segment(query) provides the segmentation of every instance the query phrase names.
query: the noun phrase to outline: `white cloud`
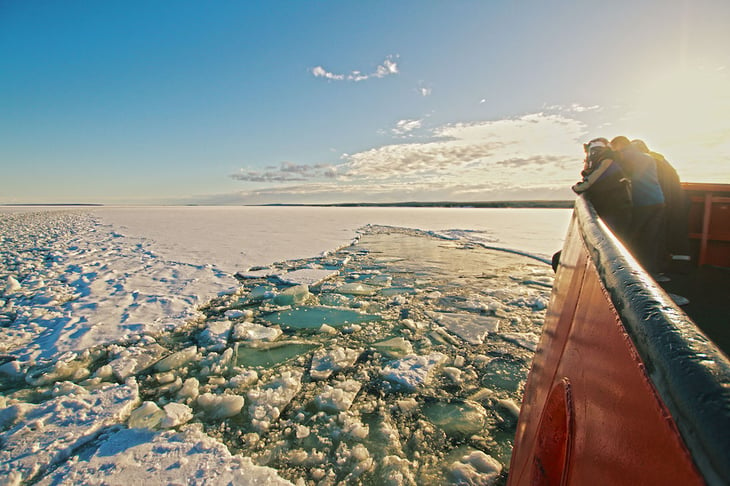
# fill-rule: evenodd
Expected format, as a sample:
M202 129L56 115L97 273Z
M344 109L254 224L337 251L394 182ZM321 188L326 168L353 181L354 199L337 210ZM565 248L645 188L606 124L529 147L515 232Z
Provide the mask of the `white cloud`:
M546 161L569 160L581 157L579 137L583 135L584 127L578 120L539 113L518 118L486 122L453 124L437 128L434 132L435 140L423 143L393 144L350 155L343 169L343 175L353 178L386 179L393 177L421 176L431 174L459 178L466 168L480 167L487 169L504 166L505 162L519 160L529 161L542 166Z
M395 127L391 130L394 135L402 137L407 135L417 129L421 128L422 124L422 120L418 119L405 119L397 122Z
M364 74L358 70L351 71L349 74L337 74L326 70L321 66L314 67L311 71L315 77L321 77L336 81L341 81L345 80L349 81L358 82L373 78L383 78L387 76L394 75L399 73L397 62L393 59L397 59L397 56L389 55L382 64L377 66L374 72L368 74Z
M230 177L236 180L247 182L268 183L277 182L301 182L313 179L330 178L336 177L337 173L337 168L330 164L318 164L314 165L296 164L289 162L282 162L279 167L267 167L263 170L249 169L242 169L237 173L231 175Z
M337 80L343 80L345 75L338 75L328 72L321 66L317 66L312 69L312 72L315 77L323 77L328 79Z
M432 130L430 140L424 142L391 144L352 154L343 154L340 164L325 166L303 166L285 163L275 170L269 169L260 172L246 171L233 178L251 182L279 182L285 184L245 192L245 198L262 202L316 202L442 200L481 200L535 198L571 198L570 186L578 179L582 164L582 142L585 137L585 126L578 120L560 115L537 113L515 118L484 122L448 124ZM398 122L394 130L406 134L421 127L421 120L404 119Z

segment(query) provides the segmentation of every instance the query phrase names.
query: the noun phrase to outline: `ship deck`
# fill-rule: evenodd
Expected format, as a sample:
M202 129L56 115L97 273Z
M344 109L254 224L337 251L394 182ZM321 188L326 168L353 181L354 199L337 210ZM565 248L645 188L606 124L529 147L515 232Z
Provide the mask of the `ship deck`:
M689 266L682 268L676 268L666 274L672 280L660 283L666 292L684 297L689 300L689 304L681 306L682 310L692 319L707 337L711 339L722 351L726 356L730 356L730 268L707 265L701 266Z

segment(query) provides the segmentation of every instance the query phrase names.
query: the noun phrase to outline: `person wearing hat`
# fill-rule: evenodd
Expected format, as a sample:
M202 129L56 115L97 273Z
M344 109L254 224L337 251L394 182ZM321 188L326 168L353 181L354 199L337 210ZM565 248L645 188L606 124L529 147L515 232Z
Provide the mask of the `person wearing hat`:
M583 194L592 204L601 218L617 237L625 241L628 236L631 225L632 209L631 188L629 180L616 159L616 155L612 150L607 139L603 138L596 138L583 145L586 154L581 181L572 186L573 191L578 194Z

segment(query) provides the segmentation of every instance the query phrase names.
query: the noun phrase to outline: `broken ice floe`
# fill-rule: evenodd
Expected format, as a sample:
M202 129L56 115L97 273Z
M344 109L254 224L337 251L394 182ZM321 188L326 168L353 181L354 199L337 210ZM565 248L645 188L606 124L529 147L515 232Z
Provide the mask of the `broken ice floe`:
M427 384L433 374L434 370L446 360L446 356L442 353L436 352L424 356L410 355L390 363L384 367L381 373L384 378L389 381L402 387L408 391L414 391L420 386Z
M81 387L75 387L67 394L63 394L37 405L31 404L15 405L19 411L0 435L0 442L3 446L0 452L0 476L4 476L17 483L31 481L48 469L65 461L83 446L94 439L104 428L124 421L138 400L138 390L136 381L132 378L125 385L109 385L99 390L90 392Z
M71 448L50 466L33 473L39 481L89 477L84 468L100 473L107 443L135 438L146 441L130 446L151 478L167 478L164 467L184 472L205 462L208 455L185 442L199 437L214 450L224 446L247 457L222 455L226 468L262 472L304 484L373 483L428 484L465 481L492 483L509 463L509 445L515 424L514 417L531 356L531 335L537 336L544 311L536 304L549 293L523 283L533 277L533 267L514 255L503 255L462 245L447 247L418 233L391 229L379 235L376 228L355 246L306 262L281 262L256 277L240 278L241 288L223 293L198 311L203 317L164 333L98 347L94 352L62 356L54 366L20 364L12 357L2 365L3 373L19 378L0 400L0 431L24 422L32 400L47 402L56 394L92 393L134 378L139 384L138 396L113 425L93 432L82 449ZM112 466L102 474L112 483L127 457L127 449L119 447ZM157 447L162 440L184 441L168 449ZM465 270L453 273L454 251ZM320 274L326 279L316 281L312 271L336 267ZM129 436L117 427L130 426ZM297 280L279 278L293 273ZM499 270L508 263L509 273ZM55 387L59 380L69 384Z
M428 315L451 332L471 344L482 344L490 332L495 333L499 330L500 319L488 316L475 316L470 314L429 312Z
M231 454L225 445L209 437L197 427L188 427L179 432L175 431L158 432L146 429L126 429L111 431L96 444L94 449L73 461L67 462L37 483L41 485L63 484L179 484L183 477L190 484L248 484L291 485L292 483L280 477L274 469L255 465L250 458Z

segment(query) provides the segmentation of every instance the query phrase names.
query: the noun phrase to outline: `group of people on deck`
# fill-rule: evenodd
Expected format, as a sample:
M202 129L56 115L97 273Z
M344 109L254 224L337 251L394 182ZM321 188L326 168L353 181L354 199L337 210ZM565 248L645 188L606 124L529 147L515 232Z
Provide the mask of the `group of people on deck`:
M630 140L624 136L618 136L609 141L605 138L596 138L583 145L586 154L581 180L572 187L574 192L586 195L603 221L628 248L643 267L657 279L663 269L667 252L667 233L675 223L667 221L682 213L683 201L679 178L674 168L662 155L651 151L642 140Z

